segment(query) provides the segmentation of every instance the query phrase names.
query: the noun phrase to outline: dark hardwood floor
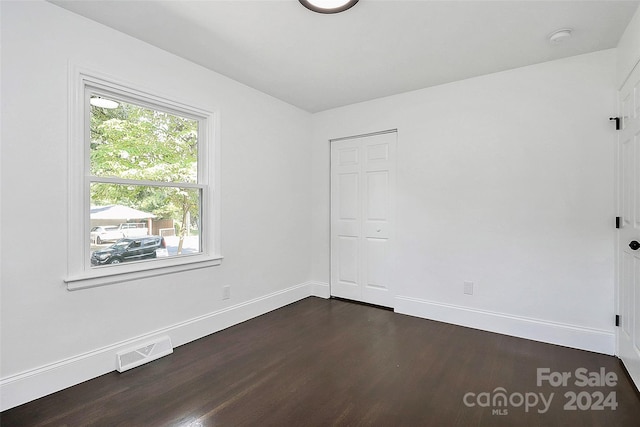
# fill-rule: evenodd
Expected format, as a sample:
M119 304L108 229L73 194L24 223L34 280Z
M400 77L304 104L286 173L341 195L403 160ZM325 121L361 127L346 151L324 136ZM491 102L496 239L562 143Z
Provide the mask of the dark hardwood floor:
M325 426L329 425L424 426L640 426L640 400L618 360L613 357L495 334L402 315L377 308L336 300L309 298L175 349L171 355L121 374L114 372L1 413L0 421L6 427L30 426ZM549 372L571 372L566 386L537 385L537 368L549 368ZM574 382L581 379L579 368L592 372L605 372L609 377L609 385L578 387ZM571 392L576 396L575 411L564 406L571 403ZM501 391L507 398L506 405L499 399ZM616 385L611 385L614 373L617 378Z

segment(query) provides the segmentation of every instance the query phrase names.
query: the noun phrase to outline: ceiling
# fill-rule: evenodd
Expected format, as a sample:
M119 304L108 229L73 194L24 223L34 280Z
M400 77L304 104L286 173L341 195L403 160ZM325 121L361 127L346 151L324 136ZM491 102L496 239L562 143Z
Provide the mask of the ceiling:
M113 0L83 1L49 0L55 4L154 45L310 112L314 112L477 76L561 58L615 47L638 6L639 1L547 1L517 0L502 1L360 0L351 10L335 15L318 14L307 10L297 0L121 1ZM546 37L554 31L566 27L573 29L573 37L559 45L551 45Z

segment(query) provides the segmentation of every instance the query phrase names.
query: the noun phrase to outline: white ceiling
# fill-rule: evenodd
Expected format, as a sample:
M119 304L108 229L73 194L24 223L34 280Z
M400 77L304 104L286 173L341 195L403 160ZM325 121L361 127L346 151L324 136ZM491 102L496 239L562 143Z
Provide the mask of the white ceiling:
M83 1L49 0L55 4L152 44L310 112L314 112L481 75L556 59L615 47L638 5L639 1L543 1L521 0L498 1L362 0L347 12L334 15L316 14L304 8L297 0L173 1ZM546 38L554 30L571 27L575 36L561 45L551 45Z

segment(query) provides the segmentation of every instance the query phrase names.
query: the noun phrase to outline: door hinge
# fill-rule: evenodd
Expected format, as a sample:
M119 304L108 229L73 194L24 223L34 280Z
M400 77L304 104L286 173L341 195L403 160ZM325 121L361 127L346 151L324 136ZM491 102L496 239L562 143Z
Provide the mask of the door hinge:
M616 217L615 221L615 225L616 229L620 229L621 227L621 217Z
M615 326L619 327L620 325L620 315L616 315L615 318Z
M620 130L620 117L610 117L609 120L615 120L616 126L616 130Z

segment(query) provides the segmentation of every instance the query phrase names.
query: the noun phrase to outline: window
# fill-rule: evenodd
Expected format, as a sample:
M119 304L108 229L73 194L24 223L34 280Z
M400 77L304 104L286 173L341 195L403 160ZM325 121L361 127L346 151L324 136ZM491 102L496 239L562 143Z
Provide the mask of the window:
M76 69L70 106L71 136L70 141L69 272L66 282L70 290L220 264L217 242L218 206L215 188L216 164L214 115L209 112L144 92L132 87Z

